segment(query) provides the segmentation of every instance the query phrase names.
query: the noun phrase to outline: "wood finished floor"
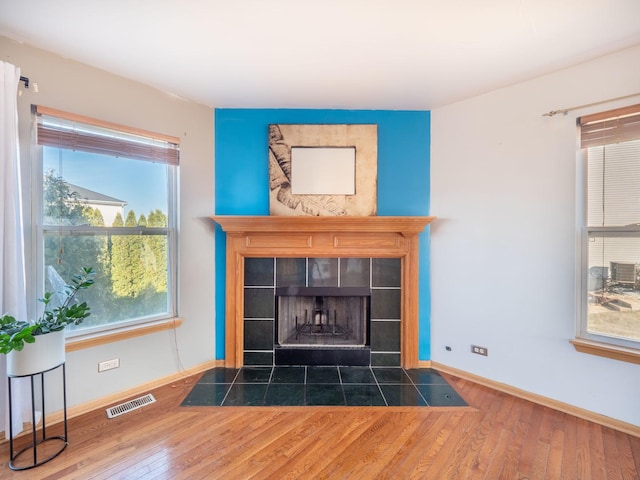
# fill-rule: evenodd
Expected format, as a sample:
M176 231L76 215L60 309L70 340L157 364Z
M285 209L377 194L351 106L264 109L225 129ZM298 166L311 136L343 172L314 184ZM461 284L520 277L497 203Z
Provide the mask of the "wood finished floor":
M179 407L181 402L199 377L193 377L152 391L158 402L111 420L107 419L103 409L69 420L69 446L59 457L33 470L14 472L8 469L8 444L0 446L3 464L0 479L236 479L489 479L526 480L547 479L589 480L594 479L640 479L640 439L449 375L443 374L471 407L336 407Z

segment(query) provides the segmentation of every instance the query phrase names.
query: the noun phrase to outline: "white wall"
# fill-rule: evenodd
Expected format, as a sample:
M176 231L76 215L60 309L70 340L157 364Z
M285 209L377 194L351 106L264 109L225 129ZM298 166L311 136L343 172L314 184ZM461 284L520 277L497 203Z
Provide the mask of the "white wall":
M67 357L68 405L72 406L121 392L215 359L214 304L214 241L213 222L207 217L214 212L213 112L210 108L180 99L152 88L64 58L0 37L0 58L21 68L22 75L29 77L33 85L19 97L19 118L24 175L29 175L30 155L30 104L38 104L95 118L175 136L181 138L180 197L180 252L179 313L184 319L183 325L175 331L166 331L69 353ZM97 374L98 361L120 358L120 368ZM39 93L34 92L33 82L38 83Z
M551 110L588 104L640 92L640 45L584 64L437 109L432 111L431 213L439 218L431 227L432 257L432 360L553 399L640 426L640 366L576 352L569 342L575 331L576 181L576 116L640 102L640 97L587 108L551 118L540 115ZM488 347L489 357L470 354L470 344Z

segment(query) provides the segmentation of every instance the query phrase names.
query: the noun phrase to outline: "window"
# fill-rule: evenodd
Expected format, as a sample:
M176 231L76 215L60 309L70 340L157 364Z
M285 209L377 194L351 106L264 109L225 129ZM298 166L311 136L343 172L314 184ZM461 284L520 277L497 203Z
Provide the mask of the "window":
M578 338L610 344L622 348L640 348L640 104L581 118L579 122L582 153L586 163L586 203L583 233L582 303L583 307L578 330Z
M56 293L83 267L92 267L96 271L95 286L81 294L91 307L91 315L71 332L72 336L173 317L176 313L176 191L179 156L179 139L137 130L39 106L35 108L40 164L34 201L38 231L37 277L44 290Z

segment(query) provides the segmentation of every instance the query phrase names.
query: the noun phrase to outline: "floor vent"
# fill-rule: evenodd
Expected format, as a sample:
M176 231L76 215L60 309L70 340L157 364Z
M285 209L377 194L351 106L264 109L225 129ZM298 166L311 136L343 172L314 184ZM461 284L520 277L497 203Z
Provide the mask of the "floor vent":
M155 402L156 401L152 394L146 394L146 395L106 409L107 417L109 418L113 418L129 412Z

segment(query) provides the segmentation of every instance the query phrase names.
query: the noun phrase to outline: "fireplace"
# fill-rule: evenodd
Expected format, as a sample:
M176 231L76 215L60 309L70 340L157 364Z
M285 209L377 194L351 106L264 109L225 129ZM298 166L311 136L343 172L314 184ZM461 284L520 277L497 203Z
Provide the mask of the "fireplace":
M355 287L276 287L275 345L281 348L288 348L305 346L309 348L366 346L368 342L370 300L371 292L369 288Z
M375 365L397 365L406 368L418 367L418 276L419 266L418 235L435 217L344 217L212 216L226 234L225 366L240 367L246 364L268 364L284 351L295 352L312 349L349 357L347 365L365 361ZM317 295L307 295L307 319L311 325L300 331L301 345L293 345L285 339L285 350L276 335L275 314L277 299L290 295L276 295L287 291L277 288L338 287L352 286L370 289L370 295L353 295L365 301L369 319L364 331L362 345L322 345L328 335L327 326L320 328L323 313L311 310L325 310L327 325L332 323L333 309L338 316L339 307L332 307L334 299L315 303ZM369 264L371 283L363 283L350 277L352 265ZM394 283L387 285L387 280L378 281L375 272L387 268L396 271ZM259 280L247 277L247 265L261 265L257 269ZM325 274L335 271L340 279L334 284ZM252 342L256 342L261 348L245 349ZM302 324L303 308L298 314L298 327ZM271 265L271 278L262 267ZM268 346L265 339L273 343L273 347ZM320 313L319 320L315 320L315 313Z
M290 287L275 288L275 314L273 364L278 365L362 365L367 366L371 364L370 327L371 288L365 287ZM399 348L396 352L387 351L391 357L395 352L399 363ZM245 364L250 363L251 356L245 353ZM251 324L245 321L246 328L251 328ZM399 347L399 328L396 343Z

